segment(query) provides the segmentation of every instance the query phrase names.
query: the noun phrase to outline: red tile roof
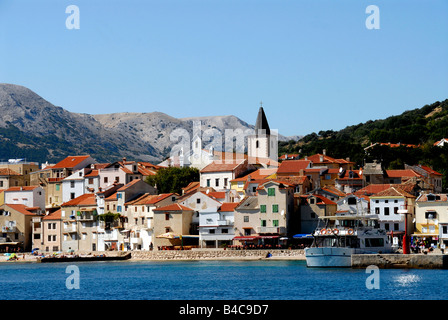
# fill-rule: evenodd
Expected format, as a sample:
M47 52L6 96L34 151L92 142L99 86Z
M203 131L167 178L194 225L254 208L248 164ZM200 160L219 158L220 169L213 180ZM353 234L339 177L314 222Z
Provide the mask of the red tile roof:
M45 216L42 220L61 220L61 215L62 209L58 209L58 210L49 214Z
M413 170L409 169L406 169L402 170L386 170L387 176L391 178L408 177L421 177L423 176L419 174Z
M371 198L380 197L401 197L414 198L416 197L399 188L392 187L377 193L374 195L370 196Z
M0 168L0 176L10 176L15 175L20 176L23 175L11 169L7 168Z
M3 204L6 206L22 214L30 216L35 216L36 214L30 211L29 210L25 205L21 204Z
M96 203L95 194L84 194L76 198L66 202L61 205L62 207L75 206L96 206Z
M246 160L239 160L235 161L214 161L205 167L200 171L201 173L214 172L234 171L235 169L246 162Z
M144 180L138 179L134 179L134 180L123 186L116 191L124 191L135 184L140 182Z
M153 210L156 211L192 211L194 210L190 208L176 203L177 204L173 204L162 207Z
M53 169L58 168L72 168L76 166L84 161L90 157L90 155L86 155L84 156L70 156L59 162L52 167Z
M234 210L239 204L239 202L224 202L221 207L220 207L218 211L225 212L230 212L234 211Z
M176 194L172 193L168 193L156 195L154 195L146 193L133 200L126 203L124 204L127 205L142 205L155 204L171 196L173 196Z
M31 191L41 186L18 186L14 187L11 187L4 191L9 192L26 191Z
M320 154L315 154L310 156L309 157L308 155L307 160L309 160L313 163L317 163L322 164L329 163L346 164L355 163L344 159L337 159L330 157L326 155ZM323 161L321 161L321 156L322 158Z
M282 162L281 163L277 171L278 174L299 174L300 170L304 170L304 169L308 168L311 162L310 160L286 160Z

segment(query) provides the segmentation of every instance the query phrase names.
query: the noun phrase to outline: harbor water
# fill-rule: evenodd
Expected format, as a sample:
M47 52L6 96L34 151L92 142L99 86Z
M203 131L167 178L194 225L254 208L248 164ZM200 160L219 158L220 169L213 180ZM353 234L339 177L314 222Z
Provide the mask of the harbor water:
M38 263L1 263L0 268L0 299L5 300L188 300L350 300L426 300L448 300L448 270L402 269L380 269L371 271L364 269L331 269L307 268L305 261L290 260L232 261L137 261L61 263L42 264Z

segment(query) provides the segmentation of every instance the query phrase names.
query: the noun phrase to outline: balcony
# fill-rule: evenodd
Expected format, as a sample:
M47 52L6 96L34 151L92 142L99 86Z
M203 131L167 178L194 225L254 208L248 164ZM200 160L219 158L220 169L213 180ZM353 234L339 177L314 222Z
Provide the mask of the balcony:
M229 220L217 220L217 225L220 226L233 226L233 221Z
M257 233L261 234L264 233L273 233L282 234L286 234L286 227L265 227L259 226L261 227L257 227Z

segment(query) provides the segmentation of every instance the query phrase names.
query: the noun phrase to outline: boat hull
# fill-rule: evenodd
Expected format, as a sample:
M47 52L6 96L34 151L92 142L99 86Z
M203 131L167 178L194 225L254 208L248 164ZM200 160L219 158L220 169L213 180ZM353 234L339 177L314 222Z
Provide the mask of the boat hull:
M355 253L355 248L327 247L312 247L305 249L305 255L306 259L307 267L330 267L351 267L351 255Z

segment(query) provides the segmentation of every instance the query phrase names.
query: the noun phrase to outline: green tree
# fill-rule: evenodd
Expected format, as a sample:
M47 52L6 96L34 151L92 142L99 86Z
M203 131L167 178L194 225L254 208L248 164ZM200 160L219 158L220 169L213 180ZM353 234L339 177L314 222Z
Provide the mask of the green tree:
M177 168L179 167L169 167L158 170L157 174L153 176L149 176L146 180L146 182L153 186L156 186L160 194L161 193L174 193L181 194L182 188L186 187L190 183L195 181L199 181L199 170L195 168L189 167Z

